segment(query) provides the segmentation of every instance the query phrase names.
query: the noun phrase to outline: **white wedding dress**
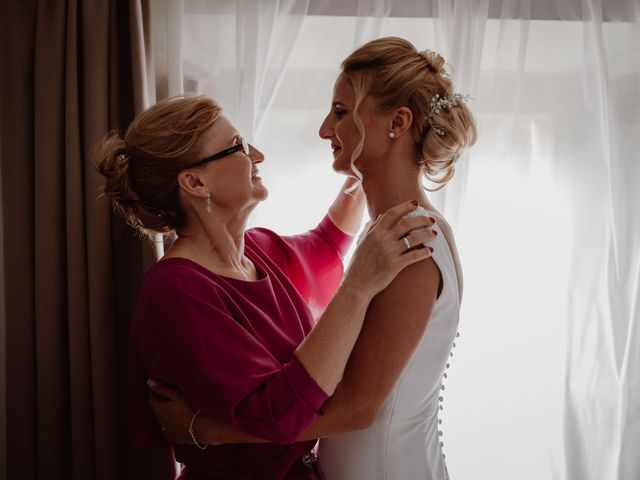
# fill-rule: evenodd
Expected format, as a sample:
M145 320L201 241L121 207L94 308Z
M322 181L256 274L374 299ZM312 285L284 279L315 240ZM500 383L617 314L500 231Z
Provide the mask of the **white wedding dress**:
M424 335L377 419L368 429L335 435L319 441L318 458L327 480L449 480L444 459L438 414L440 410L444 387L442 381L445 376L457 332L459 317L460 296L458 277L456 273L456 258L442 230L436 225L438 236L428 244L434 248L433 258L439 268L442 278L442 291L436 302ZM442 223L440 217L420 207L411 214L433 215Z

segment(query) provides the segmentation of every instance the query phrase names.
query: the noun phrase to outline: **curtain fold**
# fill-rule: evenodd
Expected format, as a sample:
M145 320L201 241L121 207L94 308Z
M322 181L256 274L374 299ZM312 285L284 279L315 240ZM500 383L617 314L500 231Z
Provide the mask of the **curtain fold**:
M443 55L449 65L451 76L458 93L471 96L470 105L473 110L474 96L478 89L486 23L488 19L489 0L479 0L472 2L449 2L445 0L436 0L431 3L434 14L434 23L435 37L432 49ZM468 179L468 153L465 153L456 167L456 172L453 181L448 184L447 188L433 193L431 199L436 207L442 211L453 224L457 223L460 216Z
M237 118L238 126L248 140L253 141L274 96L284 73L291 52L290 45L295 43L308 9L308 0L271 0L267 1L249 0L242 0L236 3L236 94L234 114Z
M353 47L354 49L369 41L379 37L382 30L391 13L393 0L357 0L356 13L356 22L355 26Z
M576 248L572 259L573 281L568 289L571 300L569 315L570 329L565 387L564 466L566 478L594 480L602 478L628 480L640 478L640 463L633 451L640 440L640 342L638 305L640 277L640 225L634 207L640 204L640 157L632 139L640 127L640 56L635 48L640 40L640 5L631 1L622 23L612 24L603 22L604 2L597 0L582 0L584 60L583 73L583 99L591 112L587 120L593 139L587 143L595 150L585 155L593 164L593 170L587 174L590 181L576 187L576 236L588 238L588 248ZM596 253L599 262L585 262L584 256Z
M251 141L259 130L279 85L291 52L290 46L295 43L308 9L308 0L240 0L236 2L227 1L204 4L188 0L183 0L177 5L165 5L161 0L157 0L154 4L159 12L157 22L165 27L156 34L157 56L166 60L167 70L158 69L159 75L170 78L180 72L185 92L209 94L221 102L227 114L246 138ZM186 33L183 37L176 38L177 31ZM170 89L166 95L178 94ZM209 49L200 49L201 45L208 45Z
M10 65L11 75L2 76L2 138L13 138L12 144L2 143L2 175L7 351L7 479L79 479L148 478L173 478L172 458L168 451L135 451L129 446L127 396L127 333L137 290L144 268L153 258L134 233L115 216L105 198L98 198L102 181L94 168L92 151L109 129L123 129L148 102L147 54L149 46L147 1L10 1L3 11L3 65Z
M11 65L12 75L1 75L0 80L2 87L2 117L0 125L2 129L2 182L5 310L6 352L6 422L7 432L6 471L8 479L15 478L17 473L27 479L36 479L34 439L38 439L36 434L35 343L33 288L34 280L33 186L34 169L33 164L33 109L34 101L32 92L34 39L36 11L36 2L5 2L0 33L3 65ZM13 29L27 33L16 41L12 36ZM11 228L11 235L7 234L7 226ZM6 181L10 173L12 181Z

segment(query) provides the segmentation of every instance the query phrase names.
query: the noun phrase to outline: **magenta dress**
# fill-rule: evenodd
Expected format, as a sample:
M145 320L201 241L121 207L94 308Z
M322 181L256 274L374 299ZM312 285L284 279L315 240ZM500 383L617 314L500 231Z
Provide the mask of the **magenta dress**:
M267 229L250 229L245 234L245 254L255 265L259 273L258 281L246 281L220 276L187 259L175 258L160 261L149 270L142 283L130 335L131 385L131 419L134 446L167 445L147 401L146 378L155 378L180 389L192 405L211 418L228 423L249 434L267 439L274 443L209 446L205 451L193 446L174 446L175 458L186 466L181 479L272 479L317 478L313 471L300 460L314 446L315 441L296 442L297 438L322 414L321 407L328 397L293 354L333 296L343 274L342 258L354 238L339 230L327 216L316 228L302 235L282 237Z

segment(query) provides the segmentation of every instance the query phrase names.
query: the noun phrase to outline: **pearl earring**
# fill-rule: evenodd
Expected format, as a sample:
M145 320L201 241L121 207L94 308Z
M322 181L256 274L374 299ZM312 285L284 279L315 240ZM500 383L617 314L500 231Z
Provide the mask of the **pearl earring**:
M394 132L390 132L389 134L389 138L393 138L391 139L395 138L395 134Z
M209 215L210 214L212 213L212 208L211 193L209 192L207 192L206 201L206 209Z

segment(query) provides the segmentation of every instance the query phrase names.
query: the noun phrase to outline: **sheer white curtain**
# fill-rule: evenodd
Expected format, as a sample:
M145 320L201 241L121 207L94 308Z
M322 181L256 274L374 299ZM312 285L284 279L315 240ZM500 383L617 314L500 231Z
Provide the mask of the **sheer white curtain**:
M219 0L215 2L204 0L155 0L156 20L156 38L159 69L162 78L166 78L168 87L162 90L161 96L184 92L193 93L205 93L214 97L224 105L226 115L230 117L240 131L249 141L253 141L276 91L308 9L308 1L292 0Z
M393 0L222 2L182 0L181 62L186 90L209 94L220 100L235 125L267 155L261 171L271 196L257 211L252 221L282 233L302 232L320 219L342 180L330 171L330 147L316 135L328 107L340 62L361 42L380 36L397 35L411 40L418 49L428 48L441 52L450 64L457 89L474 97L470 104L477 116L480 136L477 145L464 157L453 181L433 198L455 229L465 272L465 293L458 346L451 367L444 404L444 444L453 479L586 480L637 480L640 476L640 352L639 309L640 265L640 156L635 141L640 125L640 4L635 0L605 2L596 0L442 1ZM168 50L158 52L158 64Z

